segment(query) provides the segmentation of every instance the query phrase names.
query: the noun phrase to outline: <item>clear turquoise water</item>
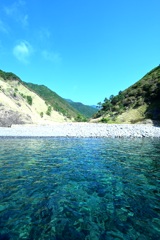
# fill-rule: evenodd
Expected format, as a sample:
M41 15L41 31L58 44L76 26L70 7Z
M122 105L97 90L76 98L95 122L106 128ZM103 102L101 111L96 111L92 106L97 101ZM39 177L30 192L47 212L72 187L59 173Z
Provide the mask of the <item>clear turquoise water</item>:
M130 240L160 239L160 140L142 139L103 139L99 138L95 139L85 138L78 139L74 138L13 138L11 139L0 139L0 239L7 240L27 239L28 240L68 240L72 239L77 240L113 240L117 239Z

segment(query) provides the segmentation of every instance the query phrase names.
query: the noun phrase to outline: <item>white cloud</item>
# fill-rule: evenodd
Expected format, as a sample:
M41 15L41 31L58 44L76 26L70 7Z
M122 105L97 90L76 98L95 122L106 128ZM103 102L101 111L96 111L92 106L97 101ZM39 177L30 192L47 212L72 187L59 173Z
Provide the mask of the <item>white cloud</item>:
M29 58L31 55L33 51L33 50L30 44L26 41L21 41L20 43L16 45L13 49L13 53L16 58L21 62L26 64L29 63Z
M16 22L21 23L22 26L24 27L28 26L28 15L25 13L24 12L25 1L19 0L15 2L12 5L8 6L5 7L4 10L7 15L8 16L15 20Z
M42 53L43 58L48 61L50 61L56 63L60 63L62 59L59 53L50 52L46 50L43 50Z

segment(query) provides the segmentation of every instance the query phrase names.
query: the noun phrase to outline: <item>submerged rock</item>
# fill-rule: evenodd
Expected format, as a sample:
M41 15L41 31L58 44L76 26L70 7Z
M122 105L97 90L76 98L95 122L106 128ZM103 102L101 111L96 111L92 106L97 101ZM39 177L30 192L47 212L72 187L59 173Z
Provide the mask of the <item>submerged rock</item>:
M10 240L11 239L9 234L7 233L3 233L5 234L0 234L0 240Z

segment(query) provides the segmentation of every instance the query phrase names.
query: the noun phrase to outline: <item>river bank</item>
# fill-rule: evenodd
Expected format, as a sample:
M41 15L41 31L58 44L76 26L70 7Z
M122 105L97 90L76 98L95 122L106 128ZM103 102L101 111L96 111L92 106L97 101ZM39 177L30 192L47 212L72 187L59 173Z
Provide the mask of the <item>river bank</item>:
M55 124L45 125L12 125L12 128L0 127L0 137L126 137L133 138L140 137L138 138L147 137L153 137L160 138L160 127L144 124L112 124L90 123L53 123Z

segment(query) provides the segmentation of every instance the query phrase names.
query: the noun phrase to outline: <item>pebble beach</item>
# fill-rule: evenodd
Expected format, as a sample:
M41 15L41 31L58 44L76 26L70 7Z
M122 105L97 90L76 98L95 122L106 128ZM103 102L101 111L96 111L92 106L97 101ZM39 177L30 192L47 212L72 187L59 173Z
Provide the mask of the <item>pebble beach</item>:
M5 127L0 127L0 137L110 137L112 138L117 137L138 138L149 137L156 138L160 138L160 127L144 124L112 124L92 123L53 123L55 124L45 125L13 125L9 128Z

